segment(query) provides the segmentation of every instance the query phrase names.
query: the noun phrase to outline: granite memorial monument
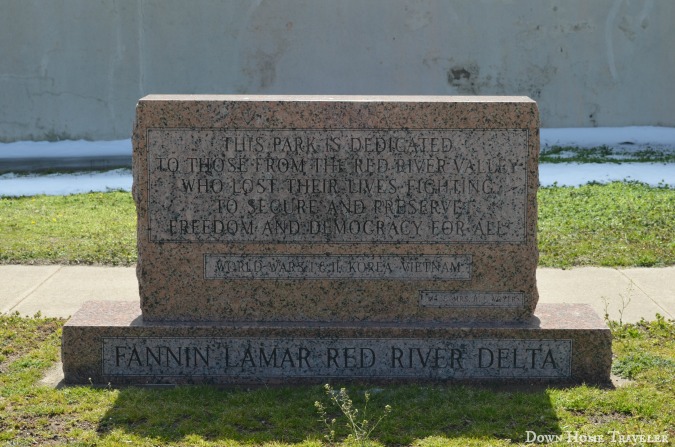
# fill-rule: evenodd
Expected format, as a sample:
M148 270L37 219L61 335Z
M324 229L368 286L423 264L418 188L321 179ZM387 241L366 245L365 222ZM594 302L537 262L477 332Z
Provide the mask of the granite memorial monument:
M134 197L138 216L138 275L140 303L89 302L63 328L64 379L71 383L254 383L292 383L347 379L382 381L427 380L583 382L608 382L611 359L611 336L603 321L587 305L537 305L537 211L539 120L536 102L522 97L167 96L150 96L139 101L133 136Z

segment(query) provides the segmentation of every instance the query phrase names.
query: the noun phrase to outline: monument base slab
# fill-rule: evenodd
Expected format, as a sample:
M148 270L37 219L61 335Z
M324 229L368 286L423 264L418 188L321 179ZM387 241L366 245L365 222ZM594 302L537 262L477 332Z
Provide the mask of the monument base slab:
M524 322L489 322L428 324L418 323L410 324L371 322L288 322L262 323L240 322L145 322L138 304L127 302L98 302L87 302L63 327L62 356L65 382L72 384L185 384L200 383L223 384L278 384L323 383L331 380L381 382L432 381L445 382L608 383L610 379L611 355L611 334L607 326L587 304L540 304L532 318Z

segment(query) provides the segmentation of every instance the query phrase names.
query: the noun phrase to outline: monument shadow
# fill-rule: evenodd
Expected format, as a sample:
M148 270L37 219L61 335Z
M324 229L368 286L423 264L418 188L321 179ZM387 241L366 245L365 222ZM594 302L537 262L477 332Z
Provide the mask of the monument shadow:
M119 389L119 395L114 404L100 420L96 431L102 436L118 430L135 436L155 438L160 443L179 442L198 437L210 442L231 441L246 443L277 442L295 443L310 439L324 440L326 428L320 421L314 405L317 400L328 403L322 386L297 386L242 388L229 388L199 385L162 388L127 387ZM468 437L487 439L509 439L513 442L526 442L528 431L540 434L561 435L562 431L546 387L538 384L502 387L498 384L452 384L370 385L351 383L347 388L356 408L363 409L363 392L370 392L369 414L377 415L386 404L394 408L371 436L386 445L408 445L416 440L431 437L449 438ZM346 421L337 408L328 406L328 418L336 418L337 441L349 435L344 426ZM335 382L335 389L341 385Z

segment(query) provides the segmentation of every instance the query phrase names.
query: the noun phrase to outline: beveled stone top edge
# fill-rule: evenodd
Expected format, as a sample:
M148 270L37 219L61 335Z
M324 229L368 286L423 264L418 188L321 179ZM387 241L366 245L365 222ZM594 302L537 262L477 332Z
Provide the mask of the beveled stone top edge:
M230 101L245 102L361 102L384 102L453 103L536 103L531 98L524 96L445 96L423 95L297 95L244 95L214 94L152 94L141 98L138 102L171 101L211 102L226 102Z
M141 326L185 328L226 327L245 329L297 329L354 330L365 329L434 330L508 329L515 330L535 330L539 329L560 330L609 330L606 324L588 304L561 304L543 303L538 306L533 317L527 321L519 322L502 321L490 322L417 323L375 322L251 322L184 322L162 321L143 322L139 303L124 301L90 301L83 304L82 308L66 323L65 327L116 327Z

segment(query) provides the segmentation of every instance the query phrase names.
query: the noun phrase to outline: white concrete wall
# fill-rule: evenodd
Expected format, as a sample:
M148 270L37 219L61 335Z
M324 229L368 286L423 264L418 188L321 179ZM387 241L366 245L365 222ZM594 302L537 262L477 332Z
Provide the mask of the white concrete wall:
M665 0L229 0L0 0L0 141L65 138L108 139L129 138L136 100L149 93L458 94L526 94L539 102L544 127L568 127L643 125L675 126L675 1Z

